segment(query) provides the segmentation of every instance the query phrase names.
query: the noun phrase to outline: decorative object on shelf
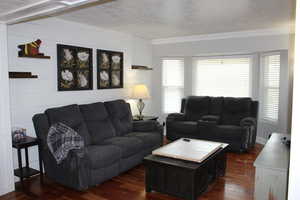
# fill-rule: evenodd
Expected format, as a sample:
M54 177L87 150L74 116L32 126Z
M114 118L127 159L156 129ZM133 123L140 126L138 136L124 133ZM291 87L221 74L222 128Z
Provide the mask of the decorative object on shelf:
M98 89L106 89L119 88L123 88L123 52L110 51L106 50L97 50L97 83Z
M40 39L37 40L30 43L19 45L18 46L19 50L20 49L18 53L19 57L23 57L38 58L45 58L50 59L50 56L45 56L44 53L40 53L39 50L40 46L42 42Z
M13 127L12 130L12 141L15 142L20 142L20 141L24 140L24 139L26 136L26 129L18 127Z
M32 75L32 73L30 72L9 72L9 78L13 79L17 79L21 78L28 79L38 78L38 76L36 75Z
M89 90L93 89L93 57L92 59L93 54L93 50L90 48L79 47L67 45L57 44L57 55L58 77L58 91L64 91L85 90Z
M133 89L133 91L132 98L134 99L138 99L137 106L139 113L138 118L142 120L143 118L142 112L145 106L145 102L144 104L143 99L149 99L150 97L148 89L146 86L147 85L140 84L139 85L135 85Z
M132 65L132 69L143 70L153 70L153 69L147 66L136 65Z

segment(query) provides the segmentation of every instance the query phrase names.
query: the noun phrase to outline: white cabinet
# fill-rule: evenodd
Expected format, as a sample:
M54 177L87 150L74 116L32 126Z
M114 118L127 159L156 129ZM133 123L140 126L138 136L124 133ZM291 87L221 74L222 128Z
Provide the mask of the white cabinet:
M254 193L255 200L286 200L287 198L288 169L289 167L289 147L282 142L282 138L285 137L289 140L290 136L286 134L273 133L260 154L258 156L254 164L256 168L255 183L255 195Z

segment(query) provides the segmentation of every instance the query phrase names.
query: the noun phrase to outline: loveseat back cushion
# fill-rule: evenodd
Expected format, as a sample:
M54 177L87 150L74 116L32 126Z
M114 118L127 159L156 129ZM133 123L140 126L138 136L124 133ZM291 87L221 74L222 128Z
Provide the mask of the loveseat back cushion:
M132 123L133 121L131 112L130 105L123 100L116 100L112 101L109 101L104 103L109 113L114 127L116 131L117 136L122 136L131 132L132 132L133 125Z
M91 140L92 144L99 144L103 142L103 140L116 136L116 132L109 117L109 115L104 105L104 103L100 102L96 103L88 104L84 105L80 105L79 107L87 126L89 132L91 137Z
M59 122L60 122L70 127L76 131L83 138L84 142L85 145L89 145L91 142L90 133L89 135L88 129L85 123L81 113L77 104L73 104L71 105L47 109L45 112L48 118L50 126Z
M227 97L225 98L224 99L223 109L222 118L222 124L225 125L235 125L239 126L242 119L251 115L251 99L249 98L237 98Z
M258 111L259 105L258 101L252 101L251 104L251 117L256 118L258 117Z
M210 97L210 104L209 109L210 107L209 114L211 115L220 116L222 112L223 108L223 105L224 97Z
M186 120L191 121L195 121L200 120L203 115L205 115L209 114L210 98L206 96L190 96L186 99L185 108L185 112Z

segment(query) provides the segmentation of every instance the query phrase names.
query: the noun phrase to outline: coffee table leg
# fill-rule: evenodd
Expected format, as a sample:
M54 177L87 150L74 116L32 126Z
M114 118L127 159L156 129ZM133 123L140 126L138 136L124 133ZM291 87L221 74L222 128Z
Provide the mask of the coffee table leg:
M225 151L223 154L222 152L222 154L218 156L217 161L217 165L216 167L217 171L217 175L220 176L225 176L226 169L227 163L227 155Z
M145 191L148 193L152 191L151 187L150 186L150 175L151 177L150 171L146 165L145 167Z

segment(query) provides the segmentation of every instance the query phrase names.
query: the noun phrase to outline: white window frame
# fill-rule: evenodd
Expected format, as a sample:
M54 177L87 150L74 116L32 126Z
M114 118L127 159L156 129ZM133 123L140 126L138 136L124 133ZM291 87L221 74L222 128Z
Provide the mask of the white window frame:
M165 57L161 58L161 91L162 109L162 113L163 115L167 115L171 113L165 112L165 95L165 89L168 88L163 85L163 74L164 76L163 61L166 60L181 60L183 63L183 68L185 68L185 58L183 57ZM183 86L181 87L175 87L181 89L181 98L184 98L185 88L185 69L183 69L184 74L183 75ZM180 107L179 106L178 111L180 111ZM170 86L169 88L171 88Z
M223 54L225 55L207 56L196 56L192 57L193 61L192 62L192 84L192 93L195 94L196 94L196 90L195 86L196 74L197 61L200 60L212 59L237 58L249 58L250 62L249 63L249 97L253 98L253 71L255 70L254 67L255 67L253 63L254 63L254 55L252 54L237 54L229 55Z
M280 115L281 100L280 96L281 90L281 74L282 68L281 70L282 64L282 58L281 51L272 51L270 52L261 53L260 56L260 97L260 101L261 103L259 111L260 121L266 123L273 125L279 125ZM279 92L278 107L278 111L277 120L273 120L265 119L264 116L264 106L265 100L264 95L266 88L264 80L265 80L264 74L265 66L265 60L264 60L266 56L272 56L275 55L280 55L280 63L279 82L279 86L278 88Z

